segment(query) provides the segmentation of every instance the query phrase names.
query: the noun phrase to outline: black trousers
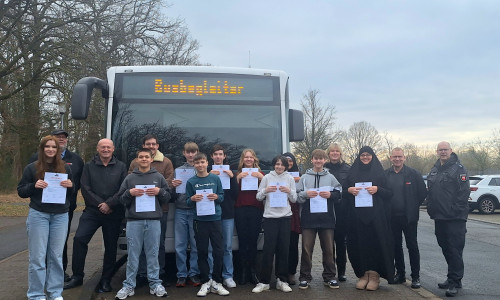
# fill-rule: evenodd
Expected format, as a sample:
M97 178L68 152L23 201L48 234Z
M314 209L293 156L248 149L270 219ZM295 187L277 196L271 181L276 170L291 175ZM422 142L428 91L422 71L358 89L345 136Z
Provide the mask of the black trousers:
M98 215L84 211L80 218L78 227L74 237L73 247L72 268L74 277L80 278L84 278L84 269L85 261L88 250L88 244L99 227L101 227L102 231L105 250L104 252L103 265L101 280L111 280L111 279L116 261L117 247L117 242L120 231L121 219L115 219L109 218L104 215Z
M220 220L214 221L202 221L194 220L194 225L193 223L198 256L197 260L200 273L201 284L205 283L209 281L210 268L208 260L208 255L209 243L212 247L213 268L212 275L212 279L218 283L222 283L222 278L223 256L224 251L223 247L222 226Z
M64 271L66 271L68 263L67 250L67 243L71 228L72 218L73 220L73 215L74 211L73 210L69 210L68 213L68 229L66 238L63 251L63 267Z
M290 233L289 251L288 256L288 274L293 275L296 273L298 264L299 256L298 257L299 252L298 249L299 233L292 231Z
M347 258L346 249L346 233L344 229L336 229L338 228L334 229L334 237L336 254L335 261L336 263L338 276L345 275Z
M281 218L265 218L262 225L264 230L264 241L260 279L261 283L269 284L270 282L273 266L273 258L275 261L275 271L276 277L280 279L283 282L288 282L288 260L290 236L291 217L283 217Z
M435 220L435 234L440 247L448 265L448 275L447 273L448 280L453 280L457 285L462 279L464 274L463 251L465 244L466 225L466 221L460 220Z
M243 269L249 268L255 271L255 267L257 251L257 240L262 228L262 219L263 211L257 207L251 206L235 207L235 224L238 236L240 263L240 267Z
M395 267L398 274L405 275L405 267L404 254L402 244L402 236L404 233L405 240L409 255L412 279L418 279L420 270L420 257L417 239L417 222L408 223L406 216L393 216L391 220L391 225L393 234L394 242Z

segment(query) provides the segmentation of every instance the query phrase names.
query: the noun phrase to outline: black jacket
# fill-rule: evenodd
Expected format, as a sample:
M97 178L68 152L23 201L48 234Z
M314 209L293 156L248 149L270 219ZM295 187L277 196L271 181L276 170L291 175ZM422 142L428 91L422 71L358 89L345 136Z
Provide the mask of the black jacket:
M405 205L407 219L408 223L416 223L419 219L419 208L425 198L427 194L427 189L424 181L421 174L413 168L403 165L403 169L399 172L402 172L404 180L404 189L403 189ZM390 173L394 171L393 166L385 170L386 176L387 178ZM391 188L390 184L388 184L388 188L392 189Z
M29 206L34 209L41 212L52 213L64 213L68 212L70 204L70 196L73 192L74 182L72 188L67 189L66 197L66 201L64 205L60 204L42 203L42 197L43 189L35 188L36 178L36 168L34 162L26 166L23 172L23 174L17 188L18 194L21 198L30 198ZM71 170L68 165L65 165L66 172L69 180L73 181L72 177Z
M239 185L236 179L236 174L235 172L233 178L230 178L230 189L224 189L224 201L220 204L222 211L221 219L224 220L229 219L233 219L234 217L234 211L235 209L234 205L235 205L239 190ZM209 172L211 171L212 167L213 166L209 166L208 171Z
M81 179L81 189L86 205L85 211L99 215L108 216L112 218L123 218L124 214L124 207L119 200L119 190L121 185L127 174L127 169L125 164L113 156L107 166L104 166L97 153L92 160L85 165L83 171ZM103 202L107 203L109 207L114 211L108 215L104 215L98 210L98 205Z
M325 168L329 169L329 172L334 175L336 179L340 182L342 186L342 190L347 189L347 181L348 173L350 169L350 165L342 161L342 162L334 164L329 162L324 165ZM341 198L339 202L335 202L334 205L336 217L336 230L344 230L346 225L347 219L347 202L342 200L342 192L341 194Z
M63 157L62 158L65 162L71 169L73 186L73 192L69 195L68 199L70 200L70 208L69 206L70 211L74 211L76 208L76 202L78 191L80 188L80 181L84 165L82 158L77 154L66 149ZM35 161L38 159L38 153L34 153L30 158L29 164Z
M470 192L470 186L468 174L466 169L460 162L456 154L452 153L450 159L443 165L441 165L439 158L431 170L427 178L429 192L427 210L430 217L436 220L467 220L469 207L468 206L468 199Z

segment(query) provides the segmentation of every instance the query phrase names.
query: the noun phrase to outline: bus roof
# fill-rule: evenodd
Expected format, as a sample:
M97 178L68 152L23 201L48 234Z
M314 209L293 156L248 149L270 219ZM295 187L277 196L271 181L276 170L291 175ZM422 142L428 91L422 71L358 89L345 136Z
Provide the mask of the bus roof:
M211 73L235 74L256 75L287 77L288 79L288 75L284 71L278 70L259 69L247 68L224 67L204 66L188 66L166 65L152 65L150 66L116 66L108 68L108 72L119 73L148 72L188 72Z

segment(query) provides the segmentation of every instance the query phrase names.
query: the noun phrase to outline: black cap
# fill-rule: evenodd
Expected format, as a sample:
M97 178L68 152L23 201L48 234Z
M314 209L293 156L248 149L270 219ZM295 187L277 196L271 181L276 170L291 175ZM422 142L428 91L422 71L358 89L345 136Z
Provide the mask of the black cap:
M56 135L63 134L67 136L65 137L68 137L68 133L65 130L61 129L57 129L53 131L52 131L51 135Z

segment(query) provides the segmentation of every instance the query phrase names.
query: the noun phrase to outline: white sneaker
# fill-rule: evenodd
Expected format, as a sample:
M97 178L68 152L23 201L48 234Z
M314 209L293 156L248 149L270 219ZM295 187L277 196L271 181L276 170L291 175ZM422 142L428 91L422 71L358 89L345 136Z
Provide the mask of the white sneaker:
M280 290L284 292L292 292L292 290L287 282L283 282L278 278L277 277L276 288L278 290Z
M259 293L263 291L269 291L270 285L268 284L260 283L260 281L252 291L254 293Z
M154 289L150 289L150 294L155 295L158 297L167 297L168 294L163 285L159 284Z
M225 289L221 283L217 283L216 281L212 280L211 288L211 292L220 295L225 296L230 294L230 292Z
M211 281L213 280L209 280L209 281L202 284L200 289L197 294L198 297L205 297L210 291L211 285Z
M228 278L223 280L224 285L225 285L229 288L235 288L236 286L236 284L234 280L232 279L234 278Z
M122 287L118 292L116 295L116 299L120 299L121 300L125 299L130 296L133 296L134 294L134 289L129 287Z
M53 299L54 300L63 300L63 298L64 297L60 296Z

